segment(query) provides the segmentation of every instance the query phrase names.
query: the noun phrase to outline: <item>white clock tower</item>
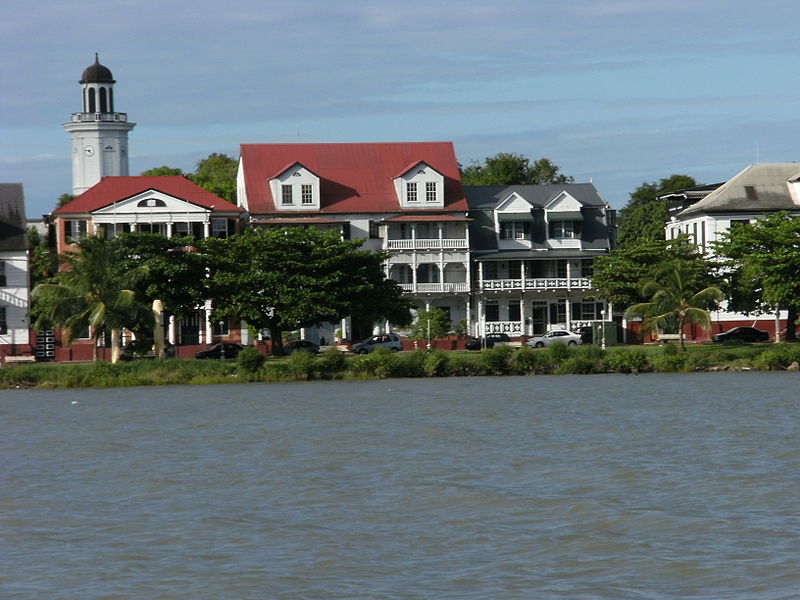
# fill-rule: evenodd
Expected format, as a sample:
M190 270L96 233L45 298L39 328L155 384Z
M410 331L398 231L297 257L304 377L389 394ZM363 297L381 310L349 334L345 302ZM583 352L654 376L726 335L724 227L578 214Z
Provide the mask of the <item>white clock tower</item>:
M113 88L114 80L111 71L100 63L96 53L95 63L84 70L81 80L83 112L73 113L70 122L63 125L64 129L72 135L72 154L73 194L79 195L97 183L105 176L128 176L128 133L136 125L127 121L127 114L115 112Z

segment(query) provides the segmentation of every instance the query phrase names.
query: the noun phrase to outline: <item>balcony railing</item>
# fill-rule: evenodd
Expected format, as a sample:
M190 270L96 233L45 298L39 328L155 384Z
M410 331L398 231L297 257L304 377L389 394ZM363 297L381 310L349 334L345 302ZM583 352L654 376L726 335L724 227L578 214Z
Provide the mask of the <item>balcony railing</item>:
M412 283L404 283L400 285L404 292L411 293L442 292L447 292L451 293L460 292L469 292L469 287L467 282L448 282L446 283L417 283L416 285Z
M106 122L127 122L127 113L101 113L97 112L95 113L73 113L71 116L71 122L95 122L99 121Z
M481 288L486 291L495 290L531 290L554 289L592 289L592 284L591 279L583 277L557 278L539 278L513 279L486 279L481 282Z
M493 322L484 322L484 334L497 333L505 333L509 335L522 335L522 323L518 321L495 321Z
M432 239L385 239L384 249L395 250L414 250L468 248L467 240L464 238L436 238Z

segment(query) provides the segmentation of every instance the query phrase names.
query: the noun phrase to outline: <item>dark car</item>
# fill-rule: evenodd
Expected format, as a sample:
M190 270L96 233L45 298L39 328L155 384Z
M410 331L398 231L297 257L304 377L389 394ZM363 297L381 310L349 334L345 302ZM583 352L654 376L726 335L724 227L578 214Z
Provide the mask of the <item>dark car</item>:
M486 335L483 339L471 339L465 343L465 349L470 350L479 350L483 347L488 348L492 348L497 343L511 342L511 338L505 333L494 333Z
M575 332L580 335L582 344L593 344L593 328L590 326L582 326L577 328Z
M237 357L244 347L240 344L231 342L225 342L223 343L218 343L204 350L198 351L195 355L195 359L232 359Z
M320 353L320 346L307 340L297 340L286 343L283 347L284 353L288 355L294 352L301 351L308 352L314 354Z
M155 358L155 345L152 339L140 338L131 342L123 347L120 352L120 360L125 361L142 358ZM165 358L170 358L175 356L175 348L170 342L165 340L164 345L164 354Z
M765 342L769 340L769 333L749 326L743 326L739 327L735 327L723 333L712 335L712 342L721 342L738 340L746 342Z

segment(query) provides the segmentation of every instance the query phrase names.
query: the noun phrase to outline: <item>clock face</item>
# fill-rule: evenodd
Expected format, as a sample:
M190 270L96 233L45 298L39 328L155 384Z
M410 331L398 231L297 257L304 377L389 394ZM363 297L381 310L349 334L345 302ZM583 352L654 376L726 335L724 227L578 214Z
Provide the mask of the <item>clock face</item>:
M90 145L88 145L84 147L84 151L85 155L90 156L92 156L94 153L94 148Z

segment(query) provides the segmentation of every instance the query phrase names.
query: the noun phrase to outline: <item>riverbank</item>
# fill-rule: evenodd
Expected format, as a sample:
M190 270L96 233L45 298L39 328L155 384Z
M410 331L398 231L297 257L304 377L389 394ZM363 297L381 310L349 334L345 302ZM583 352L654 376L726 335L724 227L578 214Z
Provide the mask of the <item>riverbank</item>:
M397 353L382 351L360 356L347 356L333 350L318 356L298 352L288 357L248 360L247 352L237 361L208 361L173 359L164 361L142 360L115 364L106 363L17 365L0 368L0 389L36 388L103 388L132 386L201 384L420 377L625 373L685 373L701 371L794 370L800 362L800 344L768 344L745 345L701 345L689 347L686 352L671 344L661 347L616 347L605 350L591 345L573 348L557 345L544 349L514 348L503 346L479 352L416 351Z

